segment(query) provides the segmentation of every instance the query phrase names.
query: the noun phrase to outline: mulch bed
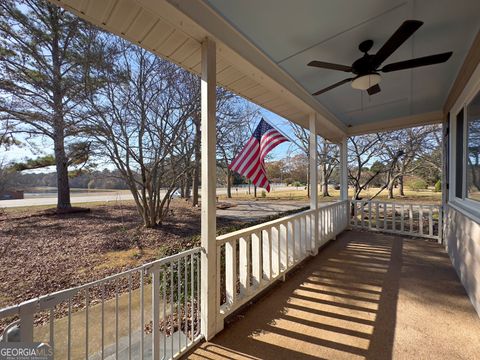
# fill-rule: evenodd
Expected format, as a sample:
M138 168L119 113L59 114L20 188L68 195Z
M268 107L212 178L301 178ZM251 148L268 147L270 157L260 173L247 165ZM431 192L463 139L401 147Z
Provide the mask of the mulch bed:
M171 213L162 226L152 229L141 228L141 221L134 205L116 204L93 207L91 211L57 215L47 212L40 213L31 211L10 213L0 211L0 308L11 305L42 295L90 282L142 264L198 245L200 230L200 208L195 208L183 200L172 201ZM121 266L101 266L105 259L105 254L137 248L135 260ZM236 221L224 219L218 219L218 228L236 226Z

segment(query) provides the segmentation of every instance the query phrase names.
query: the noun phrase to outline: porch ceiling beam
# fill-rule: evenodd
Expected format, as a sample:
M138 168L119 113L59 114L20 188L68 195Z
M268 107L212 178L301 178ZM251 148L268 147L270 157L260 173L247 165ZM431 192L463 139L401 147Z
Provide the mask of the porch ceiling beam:
M361 135L371 133L386 131L396 130L404 128L441 123L444 118L444 113L441 111L435 111L433 112L419 114L411 116L397 118L385 120L377 122L353 126L348 131L348 135L351 136Z
M443 112L446 114L450 111L466 86L469 80L472 76L475 70L480 62L480 30L476 36L469 50L453 84L448 95L443 108Z

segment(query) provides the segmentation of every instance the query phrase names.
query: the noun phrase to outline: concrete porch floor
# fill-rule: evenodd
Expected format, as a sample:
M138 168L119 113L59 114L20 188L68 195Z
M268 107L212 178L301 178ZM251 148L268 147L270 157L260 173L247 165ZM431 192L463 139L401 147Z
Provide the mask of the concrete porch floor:
M442 246L425 240L369 232L347 231L320 251L319 255L307 261L286 280L242 313L211 341L203 344L187 357L197 359L360 359L478 359L480 352L480 320L469 300Z

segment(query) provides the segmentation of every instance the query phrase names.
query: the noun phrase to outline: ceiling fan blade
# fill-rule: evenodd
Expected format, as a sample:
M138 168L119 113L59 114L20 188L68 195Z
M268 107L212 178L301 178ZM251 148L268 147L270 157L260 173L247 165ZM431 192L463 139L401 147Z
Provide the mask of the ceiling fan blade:
M380 86L377 84L367 89L367 91L370 96L376 94L380 92L381 90Z
M349 78L345 79L332 85L327 87L312 94L314 96L321 94L339 86L351 81L354 78Z
M380 71L385 72L389 72L407 69L418 67L431 65L446 62L451 56L453 52L444 53L422 57L404 61L389 64L383 67Z
M423 23L422 21L412 20L408 20L403 23L374 56L372 60L372 64L374 69L375 69L379 66L392 54L409 38L410 38L414 33Z
M314 60L314 61L309 62L307 65L309 66L323 68L327 69L336 70L347 72L351 72L352 68L349 66L338 64L331 63L319 61Z

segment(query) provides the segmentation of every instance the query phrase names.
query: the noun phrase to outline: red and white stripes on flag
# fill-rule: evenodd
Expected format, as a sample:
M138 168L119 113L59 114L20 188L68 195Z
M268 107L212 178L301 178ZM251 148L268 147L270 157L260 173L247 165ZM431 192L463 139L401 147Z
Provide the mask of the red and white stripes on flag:
M289 140L263 119L261 120L251 137L243 148L234 159L229 166L230 169L251 180L255 186L265 188L269 193L270 189L270 185L267 178L264 164L264 160L268 153L281 143Z

